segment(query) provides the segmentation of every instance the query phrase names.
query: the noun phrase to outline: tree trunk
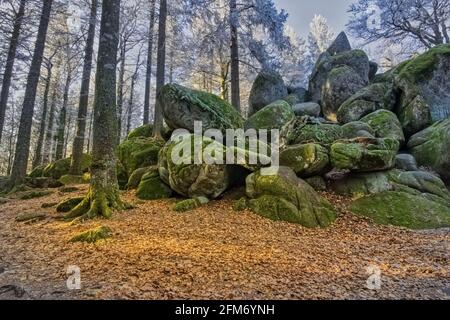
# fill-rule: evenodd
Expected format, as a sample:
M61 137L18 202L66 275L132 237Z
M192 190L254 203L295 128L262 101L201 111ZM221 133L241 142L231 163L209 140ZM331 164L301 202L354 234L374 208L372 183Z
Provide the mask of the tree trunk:
M85 140L86 120L89 100L90 82L91 72L92 68L93 50L95 36L95 32L97 20L97 14L98 0L92 0L87 41L86 42L82 79L79 102L76 135L73 142L72 159L69 173L72 175L82 175L82 159Z
M231 102L234 107L240 112L240 84L239 57L238 34L238 29L239 19L237 7L236 0L230 0L230 22L231 44Z
M66 81L64 86L63 97L63 103L60 112L58 121L58 125L56 139L56 148L55 159L60 160L63 158L64 152L65 135L66 129L67 111L68 103L68 99L70 87L71 79L71 71L68 67Z
M222 99L226 101L229 101L229 93L228 82L228 78L230 63L228 62L226 63L222 63L221 66L220 88L220 94Z
M26 0L21 0L20 3L19 9L16 16L15 15L13 30L11 37L6 63L5 69L2 82L2 86L0 96L0 142L1 142L3 130L8 99L12 76L16 53L19 41L21 27L24 15Z
M48 101L51 81L52 73L52 66L51 61L48 69L47 77L45 81L45 86L43 102L43 108L41 121L39 131L39 135L36 148L34 160L32 165L33 169L37 167L42 164L42 152L44 140L46 129L46 123L48 112Z
M54 126L56 109L56 105L58 97L58 90L57 83L59 82L60 78L59 72L58 72L53 85L53 91L51 99L51 103L49 113L47 126L46 130L44 144L43 142L44 148L42 162L43 164L47 164L51 162L52 158L52 150L54 134L53 129L54 131Z
M39 81L41 64L42 62L44 49L51 10L53 0L43 0L42 10L35 47L26 86L20 122L13 166L10 179L10 188L22 183L26 175L28 163L32 123L37 87Z
M89 192L85 199L67 215L67 219L82 218L94 218L98 216L109 218L112 214L112 210L119 210L125 207L120 198L116 170L117 115L116 102L116 74L119 31L120 0L103 1L96 77L95 90L93 140L93 162L91 168L91 183Z
M150 120L149 118L150 114L150 96L151 86L152 68L153 46L153 38L155 21L156 7L156 0L151 0L150 17L148 39L147 59L146 74L145 88L144 109L143 124L149 124Z
M165 71L166 49L166 32L167 10L167 0L160 0L159 24L158 41L157 67L156 82L156 93L157 95L165 83ZM162 138L163 120L164 122L163 116L162 107L158 102L155 105L154 121L153 136L158 138Z
M117 142L119 145L121 140L122 124L123 104L124 96L124 80L125 74L126 52L126 42L124 42L120 51L120 55L119 59L120 63L119 76L117 90L117 113L118 125L117 127L118 131L117 138Z
M135 70L133 74L131 79L130 94L127 111L127 124L126 131L127 137L131 130L131 125L132 115L134 103L135 87L138 76L140 61L140 55L139 53L138 58L136 64Z

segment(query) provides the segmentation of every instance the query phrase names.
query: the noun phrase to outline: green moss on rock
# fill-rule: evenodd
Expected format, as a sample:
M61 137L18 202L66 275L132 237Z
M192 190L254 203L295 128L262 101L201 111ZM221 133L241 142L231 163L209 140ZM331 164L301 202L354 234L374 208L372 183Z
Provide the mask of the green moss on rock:
M276 129L280 129L287 123L295 118L295 114L290 104L282 100L278 100L265 107L253 115L246 121L245 126L246 129L258 129L256 130L265 129L269 130Z
M144 200L154 200L170 198L174 192L160 179L159 173L157 167L154 167L148 171L142 178L139 184L136 194L139 199Z
M193 210L202 206L208 203L210 201L206 198L204 197L195 197L197 198L188 199L178 202L174 207L174 211L179 212L185 212Z
M357 200L350 206L350 210L356 214L371 218L376 223L386 225L391 225L405 227L411 229L430 229L450 227L450 208L439 203L431 201L419 195L412 195L408 193L387 191L366 197L361 198Z
M247 177L246 190L247 195L250 199L248 204L254 213L273 220L280 220L300 224L306 227L312 228L319 227L328 227L336 218L336 212L329 202L324 199L309 185L304 181L298 178L293 170L287 167L263 169Z
M280 153L280 165L292 168L298 176L303 177L325 174L329 169L330 162L327 148L317 144L311 143L307 144L293 146L289 146Z
M332 166L337 169L344 169L359 172L381 171L393 168L395 164L395 158L399 148L399 143L397 140L389 138L384 139L358 138L357 139L343 140L339 141L332 145L330 155Z
M93 244L101 240L104 240L112 237L112 231L109 227L101 226L96 228L92 229L86 231L73 236L70 240L70 242L84 242Z

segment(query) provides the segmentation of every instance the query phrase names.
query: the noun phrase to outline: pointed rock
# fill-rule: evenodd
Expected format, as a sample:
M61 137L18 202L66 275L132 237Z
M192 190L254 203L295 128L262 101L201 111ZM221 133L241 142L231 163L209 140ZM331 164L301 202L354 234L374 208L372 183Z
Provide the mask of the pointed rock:
M350 43L347 36L345 32L341 32L334 41L327 51L332 55L335 55L343 52L352 50Z

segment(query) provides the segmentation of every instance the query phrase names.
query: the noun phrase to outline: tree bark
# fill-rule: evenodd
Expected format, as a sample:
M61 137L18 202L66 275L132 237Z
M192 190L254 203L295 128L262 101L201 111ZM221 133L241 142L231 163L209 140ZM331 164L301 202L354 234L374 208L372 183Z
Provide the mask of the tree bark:
M42 10L35 47L26 86L23 105L22 109L14 160L10 180L10 186L11 188L23 182L26 175L29 157L29 153L33 114L36 96L37 86L39 81L41 64L42 63L44 50L52 4L53 0L43 0Z
M64 152L65 135L66 127L68 99L71 81L72 81L71 76L70 66L67 71L67 74L63 92L63 103L60 112L58 121L58 125L56 139L56 148L55 159L60 160L63 158Z
M86 43L83 69L78 111L76 135L73 143L71 167L69 173L72 175L82 175L82 159L85 140L86 124L86 120L89 100L90 82L92 66L94 41L95 39L95 34L97 19L97 14L98 0L92 0L88 32L88 37Z
M45 133L45 137L43 151L42 163L47 164L51 162L52 158L52 151L54 132L53 133L54 127L56 109L56 105L58 97L58 89L57 84L60 79L60 75L58 71L54 81L50 107L47 126Z
M20 34L23 18L24 16L26 0L21 0L17 14L14 20L13 31L11 36L5 69L2 82L2 86L0 96L0 143L1 141L4 124L7 105L13 70Z
M116 79L117 57L119 34L120 0L111 0L103 1L96 78L95 89L94 112L93 141L93 160L91 168L91 183L89 192L85 199L65 217L69 219L80 218L93 218L100 216L107 218L111 217L113 210L126 208L120 198L116 170L117 123L116 94Z
M150 120L149 118L150 114L150 98L151 84L152 70L153 48L153 38L155 22L156 8L156 0L150 0L150 6L151 4L150 12L150 16L148 36L147 62L146 69L145 93L144 102L144 107L143 124L149 124Z
M44 140L46 129L46 122L48 114L48 103L50 88L52 73L52 65L50 61L49 63L47 77L45 81L45 85L43 103L43 108L41 121L39 131L39 135L36 148L34 160L32 166L33 169L37 167L42 164L42 152Z
M240 82L239 59L238 31L238 25L239 19L236 0L230 0L230 17L231 51L231 102L234 107L240 112Z
M158 95L165 83L165 75L166 53L166 32L167 10L167 0L160 0L159 24L158 39L157 69L156 80L156 94ZM164 121L163 117L162 106L158 103L156 103L155 106L153 136L158 138L162 138L163 121Z
M125 40L120 50L120 55L119 59L120 63L119 76L117 90L117 113L118 125L117 127L118 131L117 138L117 142L119 145L121 140L122 124L123 105L124 95L124 79L125 75L126 53L126 47L127 45Z

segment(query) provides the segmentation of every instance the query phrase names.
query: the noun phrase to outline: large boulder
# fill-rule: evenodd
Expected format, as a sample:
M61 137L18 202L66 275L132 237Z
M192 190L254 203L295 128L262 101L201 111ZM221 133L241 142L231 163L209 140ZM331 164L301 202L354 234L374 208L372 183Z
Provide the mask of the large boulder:
M433 123L450 117L450 44L435 47L423 54L411 60L402 63L391 72L395 80L396 85L401 93L399 101L398 112L399 118L403 126L405 133L409 136L414 134L424 129Z
M207 149L211 151L209 154L213 154L215 150L224 152L225 147L219 143L212 140L192 135L175 137L166 144L160 153L158 165L160 176L163 182L170 186L177 193L188 198L205 197L209 199L214 199L220 196L230 186L234 179L233 173L236 169L233 165L217 164L207 164L204 160L204 155ZM198 143L198 148L192 147ZM215 156L219 156L217 151Z
M377 82L361 89L345 101L339 108L337 114L337 120L341 123L345 123L357 121L369 114L380 109L393 110L396 102L396 96L394 88L392 84L388 82Z
M368 124L364 122L358 121L354 121L356 122L350 122L342 126L342 130L343 132L344 138L348 139L361 138L359 137L366 138L375 138L375 132L373 128Z
M258 129L256 130L264 129L269 130L276 129L280 129L295 117L294 113L291 106L284 100L279 100L270 104L251 116L245 123L245 129Z
M307 117L300 118L296 118L285 126L282 131L281 135L285 145L295 145L309 143L318 143L324 145L329 145L338 140L343 138L343 131L341 126L332 123L319 121L318 119Z
M402 170L409 171L419 171L418 165L416 160L414 156L410 154L405 153L401 153L396 156L395 161L395 168Z
M432 229L450 227L450 206L425 198L420 195L414 195L409 193L397 191L387 191L358 199L350 207L350 211L356 214L371 218L375 222L379 224L399 226L414 229Z
M332 69L329 73L322 89L321 101L322 111L326 118L332 120L337 120L337 111L343 103L357 91L366 86L367 82L356 73L351 67L345 66L341 66Z
M352 50L352 48L345 32L341 32L327 50L328 54L334 55L348 51Z
M292 109L297 117L308 116L315 117L319 117L321 113L321 109L320 105L314 102L307 102L303 103L300 103L293 105Z
M137 189L136 195L139 199L144 200L154 200L170 198L173 192L168 185L167 185L160 179L158 167L156 166L149 169L148 171L142 178Z
M301 177L310 177L325 174L329 169L330 162L327 148L318 144L310 143L308 144L289 146L280 153L280 165L292 168L297 175Z
M249 99L249 116L251 116L263 108L275 101L280 100L284 98L288 95L288 90L280 74L274 71L261 71L256 78L251 89Z
M350 196L354 198L359 198L368 195L379 193L386 191L400 191L409 193L415 195L421 195L431 200L450 204L450 193L441 179L431 173L423 171L406 171L394 169L388 171L364 173L353 173L341 179L335 180L330 182L331 189L338 194Z
M164 141L156 138L136 136L137 137L126 140L118 146L117 153L120 167L124 170L126 177L126 181L130 177L135 170L151 166L156 165L158 161L158 156L159 152L164 145Z
M336 118L335 114L341 104L360 89L369 83L370 64L367 56L363 50L339 50L333 49L329 52L325 52L320 55L312 72L309 83L309 91L312 101L322 105L326 102L324 113L328 118L330 110L333 110L331 117ZM339 79L343 79L346 85L339 86ZM331 90L327 87L331 84L336 87ZM326 90L326 95L323 91Z
M308 228L325 227L329 226L336 218L336 213L330 203L324 199L309 185L304 181L298 178L293 170L287 167L272 168L263 169L247 177L246 190L246 194L250 198L249 205L252 211L261 216L278 221L285 221L300 224Z
M230 129L242 128L244 120L236 109L227 102L212 94L187 88L176 84L167 84L161 90L157 98L157 102L162 108L165 121L171 130L181 129L185 129L192 133L194 132L194 122L198 121L202 123L203 132L209 129L215 129L224 131Z
M408 143L408 147L420 166L428 167L441 175L442 178L448 182L450 181L450 119L441 121L418 133L411 137Z
M52 178L56 180L60 179L63 176L68 174L70 169L71 162L71 158L66 158L64 159L58 160L49 164L44 167L38 167L30 173L30 177L34 178L43 177ZM92 161L92 157L87 154L83 154L82 157L82 165L81 163L82 172L87 172L91 165Z
M377 138L392 138L397 140L402 146L405 142L405 137L403 132L402 127L397 117L393 112L386 110L378 110L362 118L360 121L368 124L374 131Z
M358 172L364 172L381 171L393 168L395 164L395 157L399 149L399 144L397 140L389 138L383 139L359 138L339 141L332 145L330 155L332 166L337 169L343 169Z

